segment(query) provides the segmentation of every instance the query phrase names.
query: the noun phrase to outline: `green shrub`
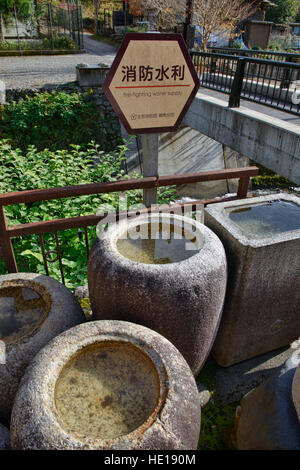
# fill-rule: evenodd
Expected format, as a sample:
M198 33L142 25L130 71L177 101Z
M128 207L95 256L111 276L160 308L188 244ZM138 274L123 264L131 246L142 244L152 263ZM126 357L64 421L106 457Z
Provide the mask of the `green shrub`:
M201 429L199 441L198 450L228 450L233 448L233 433L235 412L238 404L237 402L226 405L221 404L218 400L214 398L214 393L210 392L212 396L209 403L204 408L201 412Z
M14 149L7 140L0 140L0 192L4 193L32 189L39 189L87 183L105 182L128 178L121 169L126 146L119 146L114 152L104 153L95 142L91 142L85 151L81 150L80 146L72 145L69 150L58 150L54 152L46 149L39 152L34 146L30 146L24 154L21 149ZM119 210L119 200L118 193L107 193L109 194L84 196L8 206L5 209L8 225L12 225L93 214L95 214L100 205L107 204ZM71 288L87 283L86 275L87 263L85 242L83 235L76 229L62 231L58 234L65 277L67 286ZM25 272L34 272L45 274L42 255L38 236L29 236L15 239L13 245L19 270ZM127 193L127 207L142 203L142 190L134 190ZM176 197L176 192L174 188L161 189L159 203L166 203ZM56 249L55 240L53 234L44 234L46 251ZM49 274L60 281L59 263L49 263ZM89 227L88 234L91 241L96 237L95 227ZM6 273L4 261L0 259L0 273Z
M70 37L66 36L55 36L53 39L53 45L54 49L60 49L65 50L63 49L70 50L74 50L78 48L77 44ZM43 49L52 49L52 39L50 38L43 38L42 43Z
M292 45L292 34L288 33L284 35L277 34L272 35L270 40L269 43L268 49L269 49L281 52L286 52L286 49L290 48Z
M0 50L8 51L27 50L35 50L52 49L52 42L51 38L44 38L41 40L20 40L19 42L15 40L5 41L0 42ZM73 50L78 48L76 44L70 37L66 36L55 36L53 39L53 45L54 49L69 50Z
M275 173L271 170L258 164L257 162L253 162L259 169L259 176L252 178L252 184L254 189L275 188L286 187L290 187L294 184L286 178L280 175Z
M128 33L143 33L147 31L148 29L147 25L139 25L137 26L127 26L125 29L125 34Z
M234 40L231 42L230 43L228 47L232 48L233 49L242 49L243 47L242 43L240 41Z
M25 151L28 145L33 145L39 150L46 148L53 150L66 148L71 144L78 144L83 145L93 140L100 144L102 150L109 151L114 145L122 143L121 135L118 135L119 131L112 132L106 122L107 117L99 114L95 103L91 98L91 94L54 92L37 93L34 97L17 102L13 102L4 107L0 132L0 138L10 139L13 145Z

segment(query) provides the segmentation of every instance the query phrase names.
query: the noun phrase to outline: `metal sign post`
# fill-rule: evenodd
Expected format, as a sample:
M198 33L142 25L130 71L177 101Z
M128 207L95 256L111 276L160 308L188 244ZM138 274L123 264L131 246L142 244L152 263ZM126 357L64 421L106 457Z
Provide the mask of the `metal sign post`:
M200 84L184 40L180 34L131 33L126 35L103 85L103 89L111 104L129 135L143 134L143 154L144 176L158 176L158 134L162 132L171 132L177 130L196 94ZM147 190L144 194L144 200L147 206L156 201L153 190Z

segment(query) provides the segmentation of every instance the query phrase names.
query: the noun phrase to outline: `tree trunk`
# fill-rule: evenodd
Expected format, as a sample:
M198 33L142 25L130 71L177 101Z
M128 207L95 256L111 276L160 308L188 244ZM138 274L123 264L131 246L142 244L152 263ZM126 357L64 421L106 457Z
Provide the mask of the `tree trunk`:
M3 16L1 12L0 14L0 42L3 42L5 38L4 37L4 27Z

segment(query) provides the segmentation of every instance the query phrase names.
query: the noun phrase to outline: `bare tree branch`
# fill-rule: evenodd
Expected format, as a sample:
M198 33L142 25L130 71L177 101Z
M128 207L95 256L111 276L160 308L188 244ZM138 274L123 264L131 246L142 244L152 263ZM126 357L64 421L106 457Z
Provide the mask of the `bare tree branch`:
M200 26L202 33L202 47L205 51L213 33L227 31L232 32L240 22L253 14L258 9L256 0L193 0L193 24ZM144 14L151 13L152 20L156 28L172 29L176 24L185 22L186 6L186 0L134 0L135 6L139 8Z
M213 33L229 31L227 32L232 32L241 21L251 16L257 9L257 2L253 0L252 1L238 0L194 0L194 24L200 25L202 36L202 49L206 50Z

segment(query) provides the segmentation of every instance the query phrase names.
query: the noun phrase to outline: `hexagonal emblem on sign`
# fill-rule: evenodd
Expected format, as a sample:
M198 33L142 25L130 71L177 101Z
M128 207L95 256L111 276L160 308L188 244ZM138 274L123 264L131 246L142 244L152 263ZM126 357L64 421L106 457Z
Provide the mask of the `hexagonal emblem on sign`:
M165 132L177 130L199 88L199 80L184 41L180 34L130 33L125 37L104 83L103 89L111 104L129 134L139 134Z

